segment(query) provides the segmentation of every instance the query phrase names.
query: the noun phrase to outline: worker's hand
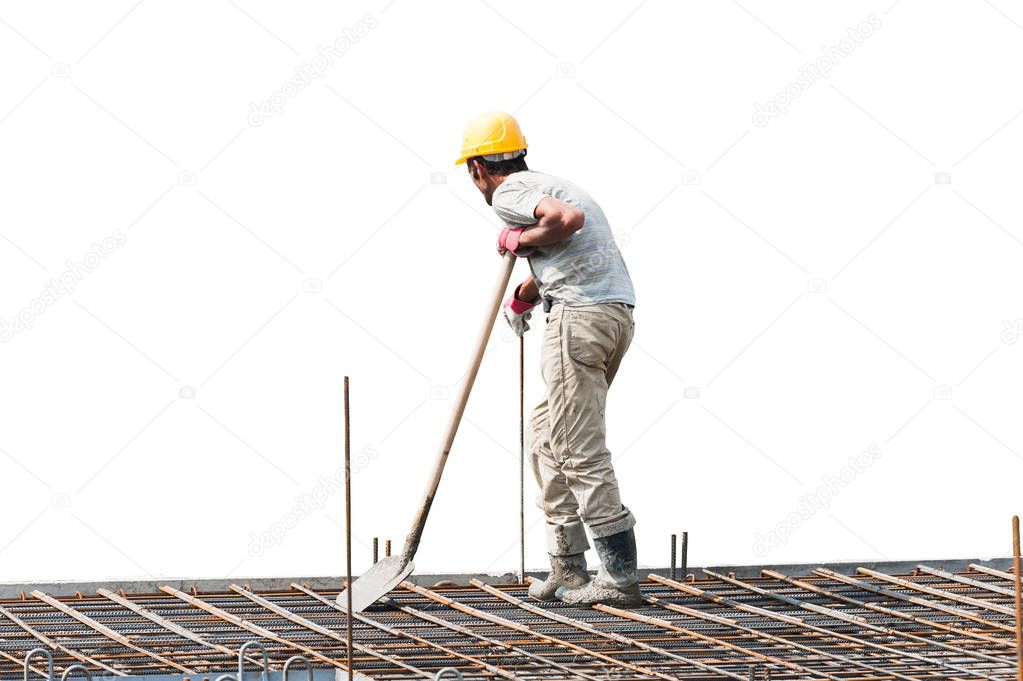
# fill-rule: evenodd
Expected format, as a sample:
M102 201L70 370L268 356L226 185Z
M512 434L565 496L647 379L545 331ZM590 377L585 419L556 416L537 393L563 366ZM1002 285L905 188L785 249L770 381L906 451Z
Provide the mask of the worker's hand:
M531 317L531 310L536 304L524 301L518 298L520 287L516 287L515 291L505 302L503 306L504 313L506 320L517 336L522 336L530 328L528 322Z
M498 240L498 253L503 256L506 252L510 251L518 257L528 257L534 250L526 247L520 247L519 240L525 227L514 228L506 227L501 230Z

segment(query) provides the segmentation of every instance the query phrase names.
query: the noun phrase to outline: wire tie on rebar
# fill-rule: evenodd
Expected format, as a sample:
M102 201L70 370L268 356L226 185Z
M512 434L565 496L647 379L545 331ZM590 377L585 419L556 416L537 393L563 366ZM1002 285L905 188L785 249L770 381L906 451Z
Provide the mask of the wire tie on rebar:
M439 681L449 675L452 678L462 680L463 676L459 670L452 667L446 667L437 672L434 678L435 681Z

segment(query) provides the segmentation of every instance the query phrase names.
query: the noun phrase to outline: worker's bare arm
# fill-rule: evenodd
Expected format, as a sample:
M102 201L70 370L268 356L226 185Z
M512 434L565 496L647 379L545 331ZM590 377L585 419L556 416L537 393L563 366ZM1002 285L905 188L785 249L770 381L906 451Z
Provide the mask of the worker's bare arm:
M516 291L516 295L522 302L534 302L539 296L539 290L531 274L520 285Z
M542 199L536 207L534 214L539 220L535 225L523 230L519 242L519 246L532 247L541 247L559 242L567 238L583 227L585 219L584 213L579 209L567 203L549 196Z

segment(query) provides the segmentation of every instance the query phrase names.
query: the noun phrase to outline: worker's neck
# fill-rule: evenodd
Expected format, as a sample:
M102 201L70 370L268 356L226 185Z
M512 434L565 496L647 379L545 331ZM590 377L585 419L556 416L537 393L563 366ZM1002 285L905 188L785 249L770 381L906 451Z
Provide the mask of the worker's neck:
M493 195L497 188L509 177L505 175L488 175L486 179L486 185L485 198L488 205L492 205L492 201Z

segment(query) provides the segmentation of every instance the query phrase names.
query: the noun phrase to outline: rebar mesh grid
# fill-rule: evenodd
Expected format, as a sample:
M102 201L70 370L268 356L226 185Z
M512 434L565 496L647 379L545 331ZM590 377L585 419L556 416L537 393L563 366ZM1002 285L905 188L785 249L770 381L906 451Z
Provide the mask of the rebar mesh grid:
M602 606L587 608L529 601L524 585L490 586L474 580L469 585L426 588L407 582L354 619L353 667L362 674L381 679L430 678L443 667L455 667L467 678L569 679L831 679L837 681L904 679L1015 679L1016 667L1013 574L975 564L957 574L922 565L911 574L894 575L861 567L854 576L820 568L808 576L794 577L767 569L755 580L708 572L702 578L677 581L654 575L642 584L645 606L628 611ZM103 675L130 676L169 674L205 676L236 670L239 647L255 639L267 648L274 671L291 655L304 654L316 667L346 670L345 613L334 602L337 591L317 591L295 583L288 589L254 591L239 584L224 592L184 592L164 585L158 593L126 594L108 591L57 598L36 590L19 599L0 600L0 679L20 678L26 653L41 646L53 655L57 675L76 663ZM48 676L44 658L33 658L29 677ZM259 657L247 654L251 669L259 668Z

